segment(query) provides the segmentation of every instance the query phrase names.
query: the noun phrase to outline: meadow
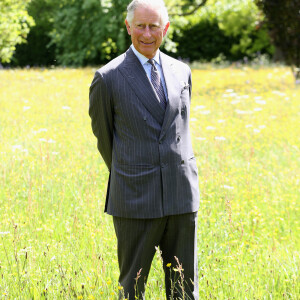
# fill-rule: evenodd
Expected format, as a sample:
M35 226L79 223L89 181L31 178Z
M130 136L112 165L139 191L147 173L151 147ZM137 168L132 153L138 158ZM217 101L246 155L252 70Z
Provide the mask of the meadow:
M118 269L115 236L111 217L103 213L108 172L97 150L95 138L92 133L88 113L88 91L95 69L44 69L0 70L0 299L117 299L118 289ZM300 233L299 195L300 171L299 151L300 147L300 113L299 109L300 89L296 87L290 69L282 66L253 68L247 67L217 69L213 67L203 70L193 69L193 93L190 123L194 149L199 170L199 185L201 193L201 202L198 221L198 246L200 299L299 299L300 291L299 269ZM161 262L158 254L154 259L146 291L146 299L164 299L164 283Z

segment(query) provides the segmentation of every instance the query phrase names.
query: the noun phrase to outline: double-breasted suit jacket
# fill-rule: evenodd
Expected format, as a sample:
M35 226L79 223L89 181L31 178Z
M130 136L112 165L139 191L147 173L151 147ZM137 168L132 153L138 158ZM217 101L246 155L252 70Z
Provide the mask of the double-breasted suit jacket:
M196 161L192 148L189 126L191 91L191 71L187 65L160 52L160 59L166 85L168 106L165 111L159 103L157 96L143 67L130 47L128 51L116 58L96 72L90 88L90 101L89 112L92 122L92 129L98 141L98 148L110 172L106 200L105 211L114 216L129 218L157 218L169 215L183 214L197 211L199 206L198 178Z

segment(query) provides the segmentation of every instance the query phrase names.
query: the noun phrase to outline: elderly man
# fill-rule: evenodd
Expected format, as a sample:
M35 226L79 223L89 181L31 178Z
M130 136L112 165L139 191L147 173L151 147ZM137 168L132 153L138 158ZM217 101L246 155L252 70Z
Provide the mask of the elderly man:
M127 51L97 71L90 88L90 102L89 113L92 120L92 129L98 140L98 148L110 172L106 200L105 211L112 216L118 243L118 257L120 273L119 282L123 289L125 299L144 299L145 286L156 248L160 249L164 265L166 294L167 298L181 299L184 293L186 299L198 299L197 254L196 240L197 214L199 202L198 179L196 161L193 153L189 128L191 89L191 72L188 66L160 52L159 48L169 27L167 8L162 0L134 0L128 5L125 23L133 44ZM172 269L182 265L181 277Z

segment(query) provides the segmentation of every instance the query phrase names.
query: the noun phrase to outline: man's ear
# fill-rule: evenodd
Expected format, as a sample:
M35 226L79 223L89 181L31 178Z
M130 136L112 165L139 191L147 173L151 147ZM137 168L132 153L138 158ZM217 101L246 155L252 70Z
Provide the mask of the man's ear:
M128 34L131 35L131 29L129 24L127 20L125 18L125 22Z
M165 36L169 27L170 23L169 21L165 26L163 33L163 36Z

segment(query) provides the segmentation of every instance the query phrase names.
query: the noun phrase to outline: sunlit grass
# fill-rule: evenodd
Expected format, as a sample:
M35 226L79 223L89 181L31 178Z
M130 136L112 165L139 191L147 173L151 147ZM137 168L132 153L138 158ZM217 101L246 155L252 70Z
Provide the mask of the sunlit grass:
M86 69L29 70L5 70L0 72L0 297L6 299L68 299L116 299L118 292L118 272L115 236L111 218L103 213L107 176L107 170L96 149L96 140L92 134L88 113L88 89L95 70ZM295 87L290 69L283 67L257 69L239 68L193 70L193 95L191 113L191 125L194 149L199 168L201 197L198 240L200 299L297 299L300 293L299 274L299 245L300 220L299 207L299 176L300 172L299 153L299 109L300 89ZM155 258L149 278L146 299L164 299L163 274L160 260Z

